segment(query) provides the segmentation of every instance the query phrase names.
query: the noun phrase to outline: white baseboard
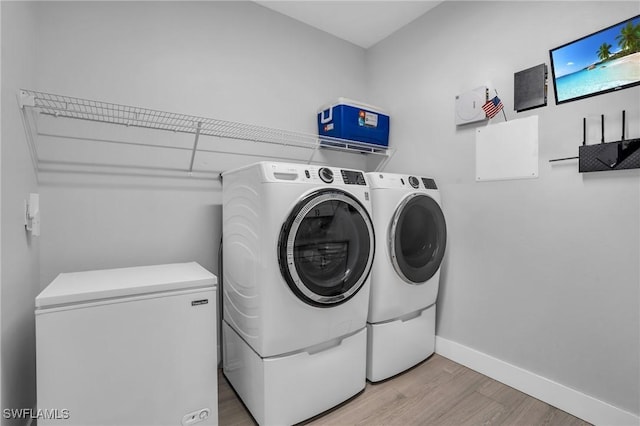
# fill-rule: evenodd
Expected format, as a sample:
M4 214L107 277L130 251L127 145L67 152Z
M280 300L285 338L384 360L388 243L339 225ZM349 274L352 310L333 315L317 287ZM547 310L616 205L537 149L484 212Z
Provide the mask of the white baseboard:
M449 340L436 336L436 353L534 397L595 425L618 426L633 426L640 425L640 417L573 389L473 349Z

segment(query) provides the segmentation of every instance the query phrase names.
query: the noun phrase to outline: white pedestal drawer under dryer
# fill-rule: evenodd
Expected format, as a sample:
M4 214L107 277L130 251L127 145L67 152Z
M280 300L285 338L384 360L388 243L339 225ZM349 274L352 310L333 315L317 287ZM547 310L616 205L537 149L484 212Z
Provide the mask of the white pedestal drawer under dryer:
M441 265L446 245L446 223L440 204L440 195L433 179L392 173L366 173L371 187L374 227L376 234L376 254L371 275L371 291L367 325L368 340L367 355L367 379L373 382L385 379L412 367L432 354L435 346L435 314Z

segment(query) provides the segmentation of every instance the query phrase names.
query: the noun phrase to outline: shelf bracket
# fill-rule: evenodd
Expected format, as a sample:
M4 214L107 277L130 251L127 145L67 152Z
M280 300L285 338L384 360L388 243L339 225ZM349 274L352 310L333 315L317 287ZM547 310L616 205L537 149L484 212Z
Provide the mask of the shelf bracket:
M34 129L31 124L31 120L36 127L36 119L29 120L29 115L30 111L25 107L35 108L35 96L30 95L26 92L21 90L18 94L17 99L19 105L21 120L22 120L28 147L36 180L36 182L39 182L39 156L37 151L36 140L34 135L38 135L37 127ZM31 110L32 114L37 114L37 111Z
M31 107L35 107L35 95L31 95L24 90L20 90L18 96L18 101L20 109L24 110L24 106Z
M554 159L550 159L549 161L550 163L553 162L565 161L569 160L578 159L580 158L577 156L573 156L571 157L567 157Z
M387 154L374 170L376 172L380 172L384 170L384 169L395 153L395 149L388 149Z
M314 160L315 155L318 151L319 147L319 143L317 140L314 148L313 148L310 156L307 162L307 164L312 164L313 158Z
M201 131L202 126L202 122L198 122L197 124L195 136L194 144L191 157L189 170L189 174L192 174L195 157L197 150L198 143Z

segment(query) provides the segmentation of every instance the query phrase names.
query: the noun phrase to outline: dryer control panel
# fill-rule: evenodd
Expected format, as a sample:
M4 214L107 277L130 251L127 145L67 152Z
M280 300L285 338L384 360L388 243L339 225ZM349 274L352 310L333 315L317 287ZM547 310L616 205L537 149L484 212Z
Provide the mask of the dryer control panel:
M369 182L370 187L374 189L379 188L405 188L409 190L437 190L438 188L434 179L425 177L410 175L406 175L391 173L367 173L367 177Z

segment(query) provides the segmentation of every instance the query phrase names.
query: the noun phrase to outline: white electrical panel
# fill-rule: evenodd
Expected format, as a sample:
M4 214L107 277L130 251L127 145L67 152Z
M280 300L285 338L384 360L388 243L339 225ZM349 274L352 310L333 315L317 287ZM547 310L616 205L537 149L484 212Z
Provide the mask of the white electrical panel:
M539 170L538 165L538 116L534 116L486 126L476 129L476 181L488 181L518 179L534 179L538 177Z
M482 107L488 101L488 87L484 86L480 86L468 92L456 96L455 103L455 125L461 125L486 120L486 114Z

